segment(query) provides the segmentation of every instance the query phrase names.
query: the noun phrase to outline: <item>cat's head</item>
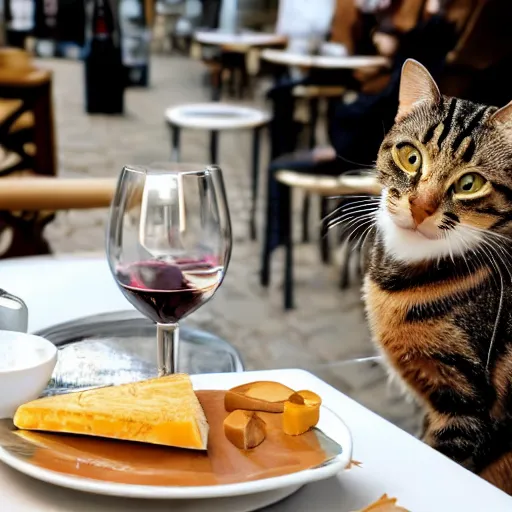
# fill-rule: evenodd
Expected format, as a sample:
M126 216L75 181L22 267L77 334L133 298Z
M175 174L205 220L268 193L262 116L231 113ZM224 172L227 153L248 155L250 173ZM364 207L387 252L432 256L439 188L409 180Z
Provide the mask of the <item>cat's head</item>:
M408 60L404 65L400 86L399 107L394 126L386 136L380 148L377 163L379 179L384 188L381 204L377 216L377 223L387 252L399 261L415 262L456 256L487 243L489 230L497 236L512 235L512 102L500 109L486 106L459 99L443 97L428 71L416 61Z

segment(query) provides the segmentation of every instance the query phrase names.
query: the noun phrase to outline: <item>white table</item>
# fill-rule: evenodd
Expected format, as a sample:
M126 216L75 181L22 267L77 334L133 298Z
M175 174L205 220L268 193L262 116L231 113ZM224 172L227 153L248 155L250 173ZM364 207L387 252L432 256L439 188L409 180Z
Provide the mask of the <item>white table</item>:
M198 43L206 45L211 45L223 47L236 48L240 51L246 51L251 48L259 47L285 45L287 41L286 37L282 35L270 33L249 32L231 33L213 30L214 31L198 31L194 34L194 38Z
M281 50L266 49L261 54L262 59L272 63L287 66L293 66L305 68L330 69L330 70L343 69L359 69L385 66L389 65L389 60L381 56L360 56L354 55L338 56L307 55Z
M56 324L99 313L134 309L119 290L110 272L107 262L101 254L78 254L64 256L24 258L0 261L0 287L24 300L29 310L29 332L33 332Z
M355 467L330 480L309 485L287 500L271 507L269 512L348 512L365 506L385 493L399 498L399 503L413 512L508 512L512 510L512 498L423 444L414 438L314 377L306 375L299 380L310 384L323 398L325 403L334 403L353 434L354 444L353 458L364 463L362 468ZM130 307L115 285L105 261L97 257L75 257L35 258L0 262L0 286L24 299L29 307L29 330L35 330L57 323L96 313L122 310ZM84 494L44 484L24 476L0 464L0 510L8 512L121 512L139 511L151 512L172 510L169 502L133 501ZM191 512L195 510L184 503L175 510ZM265 372L259 372L258 379L265 380Z

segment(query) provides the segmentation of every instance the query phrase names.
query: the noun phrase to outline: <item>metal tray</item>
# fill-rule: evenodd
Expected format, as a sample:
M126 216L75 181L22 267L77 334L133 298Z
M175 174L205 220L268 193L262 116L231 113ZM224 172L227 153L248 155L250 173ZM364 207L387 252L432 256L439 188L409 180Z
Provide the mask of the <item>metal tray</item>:
M51 381L44 395L63 393L68 390L109 385L114 385L146 379L157 376L156 355L156 325L135 311L124 311L86 317L44 329L35 333L53 342L59 349L59 358ZM239 372L244 370L243 363L236 349L223 339L203 331L183 325L180 329L180 371L188 374Z

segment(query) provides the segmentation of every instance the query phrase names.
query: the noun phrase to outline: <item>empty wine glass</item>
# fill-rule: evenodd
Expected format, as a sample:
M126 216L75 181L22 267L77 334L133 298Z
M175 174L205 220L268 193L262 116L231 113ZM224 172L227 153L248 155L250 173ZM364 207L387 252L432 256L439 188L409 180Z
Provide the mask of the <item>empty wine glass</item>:
M107 256L111 270L122 292L135 308L157 323L157 355L159 376L178 371L179 321L197 309L211 298L222 282L229 263L231 251L231 226L222 173L219 167L164 163L141 167L125 167L121 173L111 208L107 236Z

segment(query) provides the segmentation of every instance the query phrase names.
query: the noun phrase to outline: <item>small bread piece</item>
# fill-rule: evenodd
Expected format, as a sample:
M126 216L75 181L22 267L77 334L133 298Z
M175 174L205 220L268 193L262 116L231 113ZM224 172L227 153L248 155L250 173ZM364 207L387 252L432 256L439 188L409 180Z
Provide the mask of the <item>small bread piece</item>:
M286 435L299 435L303 434L316 426L319 420L321 399L317 394L307 390L303 390L293 394L289 398L284 404L283 425L283 430Z
M223 424L225 436L233 445L242 450L246 450L254 448L261 444L264 440L266 436L266 423L255 412L249 411L237 410L230 413L225 419Z
M295 392L292 389L277 382L267 381L257 381L232 388L225 393L225 409L229 412L239 409L250 411L257 411L275 413L282 413L284 409L284 402Z

